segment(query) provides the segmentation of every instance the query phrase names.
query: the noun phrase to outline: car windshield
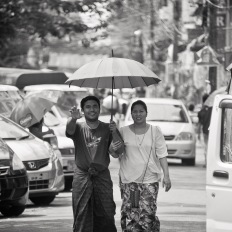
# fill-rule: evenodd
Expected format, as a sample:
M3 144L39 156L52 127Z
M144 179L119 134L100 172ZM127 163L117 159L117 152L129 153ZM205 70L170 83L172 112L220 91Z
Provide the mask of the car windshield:
M186 114L182 106L180 105L166 104L148 103L147 104L148 113L147 117L147 121L153 121L174 122L187 123L188 121L187 115ZM131 116L130 115L130 120L132 120Z
M14 124L10 121L2 117L0 117L0 128L1 128L0 132L0 136L4 141L4 139L15 140L19 140L24 139L29 137L31 135L28 132Z
M0 105L0 114L4 116L9 117L10 114L18 101L20 101L22 98L18 91L1 91L0 94L0 100L1 98Z

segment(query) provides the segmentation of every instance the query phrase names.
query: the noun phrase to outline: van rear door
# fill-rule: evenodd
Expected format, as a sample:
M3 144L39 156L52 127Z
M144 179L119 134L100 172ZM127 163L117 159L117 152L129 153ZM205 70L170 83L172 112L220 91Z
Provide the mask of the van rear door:
M207 203L206 201L207 209L207 232L227 232L232 231L232 95L219 95L215 97L210 126L209 140L208 144L207 163L207 178L206 185Z

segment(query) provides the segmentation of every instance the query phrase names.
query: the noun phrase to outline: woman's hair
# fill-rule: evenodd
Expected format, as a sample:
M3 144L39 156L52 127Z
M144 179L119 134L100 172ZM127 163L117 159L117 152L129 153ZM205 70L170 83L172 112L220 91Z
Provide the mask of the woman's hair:
M92 100L96 101L100 109L100 100L96 97L91 95L89 96L88 96L82 99L81 102L81 108L83 111L85 103L90 100Z
M134 102L131 106L131 112L132 112L134 107L137 105L141 105L144 109L146 112L147 114L147 106L142 100L138 100Z

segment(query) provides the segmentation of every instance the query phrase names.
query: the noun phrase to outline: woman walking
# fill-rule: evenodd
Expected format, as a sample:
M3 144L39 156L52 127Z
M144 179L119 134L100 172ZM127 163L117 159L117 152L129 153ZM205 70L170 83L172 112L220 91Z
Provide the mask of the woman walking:
M121 226L123 232L141 231L152 232L160 232L160 223L156 214L157 208L157 199L159 188L159 183L161 180L162 169L164 174L163 181L163 186L167 192L171 187L171 183L169 175L168 164L166 158L168 155L164 137L159 127L150 125L146 123L147 111L147 106L143 101L139 100L132 104L131 109L131 113L134 123L131 125L123 127L119 130L124 141L125 147L125 153L119 156L120 164L120 169L119 173L120 179L120 185L122 198L121 217ZM117 145L113 145L111 148L113 151L117 149Z

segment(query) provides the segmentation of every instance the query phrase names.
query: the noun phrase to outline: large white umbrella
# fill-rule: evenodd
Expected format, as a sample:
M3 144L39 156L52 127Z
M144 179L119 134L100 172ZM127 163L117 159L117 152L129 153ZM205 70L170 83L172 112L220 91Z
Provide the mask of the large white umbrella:
M148 86L159 83L160 79L157 75L144 65L136 61L130 59L111 57L113 58L109 58L99 59L86 64L81 67L73 73L73 75L65 82L70 85L75 85L80 87L97 88L112 88L112 97L113 95L113 89L130 88L143 87ZM113 97L112 99L112 106L113 104Z

